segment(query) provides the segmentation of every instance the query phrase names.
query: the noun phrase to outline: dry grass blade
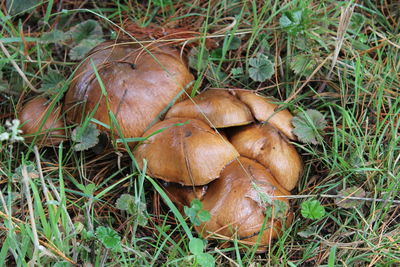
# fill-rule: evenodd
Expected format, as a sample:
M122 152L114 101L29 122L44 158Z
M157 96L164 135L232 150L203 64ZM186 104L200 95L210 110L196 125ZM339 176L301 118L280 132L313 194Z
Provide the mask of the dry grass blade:
M330 80L333 70L336 65L341 48L343 44L344 38L352 16L354 9L355 5L351 4L350 4L345 8L341 8L341 14L339 22L339 24L337 32L335 46L335 50L333 55L331 67L327 75L326 76L326 80ZM318 92L322 92L324 90L326 86L326 82L323 82L318 90Z

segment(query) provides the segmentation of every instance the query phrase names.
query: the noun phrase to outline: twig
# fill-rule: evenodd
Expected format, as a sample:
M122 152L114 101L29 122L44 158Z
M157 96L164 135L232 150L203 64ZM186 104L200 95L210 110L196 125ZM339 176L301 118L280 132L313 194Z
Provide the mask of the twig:
M27 78L25 74L20 68L16 62L11 58L11 56L6 48L0 40L0 47L1 49L19 74L31 90L36 93L41 93L40 91L35 88Z

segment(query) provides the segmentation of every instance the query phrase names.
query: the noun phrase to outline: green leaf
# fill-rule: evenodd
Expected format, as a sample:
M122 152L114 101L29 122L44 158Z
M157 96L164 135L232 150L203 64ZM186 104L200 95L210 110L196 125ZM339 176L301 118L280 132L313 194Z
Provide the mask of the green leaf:
M203 52L202 56L201 54L201 49L200 51L195 47L189 51L188 58L189 66L194 69L198 71L201 71L206 68L207 65L209 61L209 53L207 49L204 49Z
M195 255L199 255L199 254L203 253L204 243L202 239L196 238L192 238L189 243L189 249L191 253Z
M294 128L293 132L299 139L301 141L307 143L318 144L321 142L316 138L321 135L323 130L327 125L327 123L323 115L317 110L310 109L300 113L295 116L292 121Z
M98 40L103 38L103 33L101 25L96 21L91 19L88 20L83 22L82 22L71 28L68 32L68 33L76 44L78 44L87 39L93 39Z
M358 207L358 208L362 206L364 202L365 201L360 200L348 199L346 199L346 197L354 197L363 198L366 196L366 192L363 189L356 186L354 186L346 189L342 189L339 193L340 197L341 196L345 198L335 198L335 204L340 207L347 209Z
M310 13L308 9L296 9L298 10L287 11L282 15L279 21L280 21L280 25L284 31L285 31L290 34L295 35L299 33L304 31L307 25L308 21L308 14Z
M42 84L40 90L41 90L48 93L54 94L58 92L62 88L66 81L65 77L61 74L58 72L54 71L50 71L43 77Z
M241 43L241 39L239 37L235 36L234 36L231 41L229 45L228 50L236 50L240 47Z
M143 202L139 200L136 200L134 196L127 194L123 194L117 199L116 204L117 209L128 211L126 212L131 215L137 219L139 225L143 226L147 225L148 220L145 213L147 209L146 207L146 203Z
M208 211L202 209L202 204L200 200L196 199L193 199L191 203L191 207L184 206L184 211L194 225L199 226L201 225L201 222L205 222L209 220L211 216Z
M223 81L227 76L227 74L219 70L218 69L217 67L213 62L207 70L206 75L206 76L211 77L214 79L218 81Z
M116 249L120 247L120 242L121 238L120 237L116 231L108 227L105 227L101 226L96 229L96 234L97 238L101 241L106 248L111 249Z
M84 58L90 50L100 43L104 41L103 39L84 39L77 45L70 50L69 55L70 59L73 60L80 60Z
M257 58L251 58L249 61L249 65L251 66L249 69L249 74L250 78L254 80L254 81L263 82L266 80L271 78L274 73L274 64L264 54L258 53L256 57Z
M234 76L238 76L243 74L243 68L239 67L237 68L232 68L230 71L230 73Z
M206 253L202 253L198 255L196 255L196 256L198 263L203 267L214 267L215 265L215 260L212 256L212 255Z
M99 131L94 124L88 124L88 126L84 129L83 129L79 126L75 128L72 132L71 137L72 140L78 144L74 144L74 150L77 151L83 151L95 146L99 141L98 137L100 133Z
M318 200L308 200L301 203L301 213L303 217L315 220L320 219L325 215L325 209L320 203Z
M135 202L135 200L133 196L128 194L123 194L117 199L116 204L116 208L118 209L127 211L129 208L131 204Z
M290 63L290 67L293 71L293 72L302 76L310 76L314 70L316 66L316 62L314 58L315 56L301 54L301 55L296 56L292 59Z
M198 215L199 220L205 222L209 221L211 219L211 215L208 211L204 210L200 210L197 215Z
M56 43L61 42L67 40L69 35L61 30L56 29L52 31L44 33L41 37L41 40L46 43Z
M26 12L42 2L41 0L7 0L6 2L6 6L8 13L12 16Z
M202 204L200 200L198 199L193 199L191 203L191 208L196 211L200 211L201 210L203 205Z
M213 50L212 50L210 54L210 59L215 60L220 60L222 58L223 50L222 48L217 48Z

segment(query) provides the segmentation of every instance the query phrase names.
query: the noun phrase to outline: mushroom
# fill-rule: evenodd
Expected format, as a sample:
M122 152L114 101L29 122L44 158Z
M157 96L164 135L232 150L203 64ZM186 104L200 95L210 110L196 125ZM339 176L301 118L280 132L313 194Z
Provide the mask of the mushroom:
M241 101L245 103L250 109L253 115L258 121L263 122L267 121L283 133L290 139L297 140L296 136L291 132L293 131L292 120L293 116L287 109L276 112L277 104L272 103L272 99L261 96L252 92L241 90L234 90L235 93Z
M211 219L196 227L199 234L205 237L215 237L225 239L231 239L235 237L243 244L254 245L259 238L258 246L263 246L267 245L281 234L283 225L288 225L291 221L291 213L289 213L289 205L288 200L284 197L277 198L277 196L287 196L291 194L279 185L279 184L264 166L250 159L244 157L240 157L224 168L220 177L209 184L205 193L201 193L200 197L196 196L196 192L202 192L203 188L181 187L169 185L165 188L169 196L174 195L171 199L177 203L179 207L183 205L188 205L196 197L200 198L204 209L210 212ZM260 238L258 236L263 229L263 224L265 227Z
M288 191L292 190L296 186L302 172L302 161L294 146L289 143L287 137L269 123L263 124L254 124L234 129L230 133L229 140L235 147L240 154L240 155L254 159L269 169L278 182Z
M55 145L60 143L65 135L64 124L60 116L61 110L61 106L55 106L53 110L49 111L49 107L48 100L44 97L36 97L26 103L18 113L18 118L22 124L21 129L26 136L24 140L32 140L34 136L40 135L37 140L41 145Z
M137 147L134 153L140 167L143 167L143 159L147 159L147 173L151 176L159 178L165 181L179 183L185 185L204 185L219 177L221 170L230 162L239 156L238 152L230 143L220 136L202 121L194 119L178 118L172 118L156 124L144 133L144 136L150 136L147 141Z
M249 124L254 121L252 114L248 107L242 102L232 95L227 91L219 90L208 90L192 98L181 102L171 107L171 108L166 115L166 118L177 117L195 118L207 122L211 127L222 128Z
M183 95L185 90L189 90L193 77L178 50L164 45L150 45L145 49L138 44L124 43L115 43L111 41L107 41L94 48L83 62L76 72L65 98L64 103L68 121L74 123L80 123L83 118L92 112L94 118L108 125L113 125L109 117L109 110L114 114L124 137L140 137L151 123L156 122L169 104L177 100ZM92 64L92 60L101 79L101 83L97 80ZM104 84L104 91L100 83Z

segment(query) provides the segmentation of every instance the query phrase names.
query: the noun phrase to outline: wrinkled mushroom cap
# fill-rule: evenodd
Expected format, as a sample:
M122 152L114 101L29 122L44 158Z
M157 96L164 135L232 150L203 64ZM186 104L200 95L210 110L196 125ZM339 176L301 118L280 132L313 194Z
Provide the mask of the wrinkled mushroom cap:
M272 103L273 100L259 95L252 92L240 90L236 90L235 93L241 101L245 103L250 109L253 115L258 121L263 122L268 122L285 134L288 138L294 140L298 140L292 132L293 131L292 120L293 116L287 109L276 112L277 105Z
M190 84L193 78L185 63L181 58L178 51L172 48L164 46L149 46L147 52L138 44L123 44L110 41L101 44L92 50L76 72L64 101L68 121L79 124L85 116L96 109L96 105L99 104L94 114L94 118L110 126L108 107L114 114L124 137L140 137L151 122L158 121L158 116L163 112L167 105L178 99L183 90L189 90ZM106 96L102 94L102 90L93 70L91 60L93 60L106 91Z
M235 160L224 169L218 179L209 184L207 191L202 200L203 208L211 213L211 219L195 229L206 238L209 235L225 239L237 238L240 242L245 244L254 245L257 240L266 216L265 204L261 201L263 195L272 200L277 199L273 197L291 194L283 189L267 170L267 169L260 164L254 161L244 157L240 157L239 160ZM260 239L259 245L264 246L268 244L280 234L283 223L288 216L288 212L289 204L287 198L279 198L279 203L286 207L282 212L279 217L275 217L270 213L266 220L265 228ZM277 208L274 201L273 209ZM289 223L289 218L285 223Z
M254 121L253 117L248 107L227 91L219 90L208 90L190 99L188 99L173 106L166 115L166 118L177 117L195 118L203 121L207 123L212 127L221 128L243 125L249 124Z
M156 177L168 182L179 183L185 185L204 185L219 177L221 171L225 166L239 155L235 148L203 122L195 119L177 118L172 118L158 123L145 132L144 136L148 136L161 129L165 130L152 136L135 150L134 155L142 169L143 163L143 159L147 159L147 173L151 176ZM174 126L179 123L184 125Z
M278 182L287 190L291 190L296 186L302 172L302 162L300 157L295 148L288 142L287 138L269 123L262 124L250 125L238 128L230 132L230 141L235 147L241 155L254 159L269 169Z
M63 136L65 136L64 124L60 116L61 110L61 106L55 106L53 110L49 111L49 101L44 97L36 97L26 103L18 113L18 118L21 124L21 129L24 135L29 135L24 139L29 141L36 135L41 135L36 141L41 145L55 145L60 143L64 139Z

